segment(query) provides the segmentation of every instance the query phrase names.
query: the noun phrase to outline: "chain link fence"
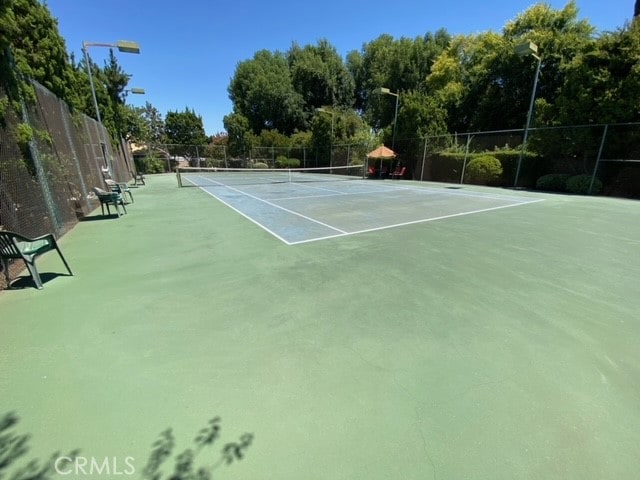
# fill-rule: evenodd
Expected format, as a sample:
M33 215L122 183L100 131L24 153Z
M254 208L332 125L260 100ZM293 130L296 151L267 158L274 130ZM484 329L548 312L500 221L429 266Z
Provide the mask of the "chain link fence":
M310 168L354 165L364 163L371 146L366 144L335 144L326 148L298 147L251 147L243 157L234 157L227 155L226 145L205 145L149 144L136 146L133 155L138 169L148 173L173 171L177 166L241 168L253 168L263 163L268 168Z
M529 130L527 142L524 149L522 145L524 130L510 130L451 134L413 139L401 139L396 141L396 150L404 152L394 160L407 168L409 172L408 179L463 184L467 183L506 187L545 189L540 179L546 176L582 177L588 184L592 193L623 197L640 198L640 123L619 124L533 128ZM491 156L498 160L499 166L496 174L488 176L477 175L472 162L482 156Z
M21 103L19 110L8 100L4 91L0 88L0 101L8 105L0 122L0 229L15 231L30 238L52 232L57 238L64 234L99 205L90 190L94 187L108 189L104 182L103 167L118 182L129 182L135 168L127 154L126 144L118 145L115 151L104 126L84 114L72 113L66 104L38 83L32 82L36 95L36 101L32 104ZM4 287L4 274L0 280L0 286ZM17 264L11 268L22 269L22 265Z

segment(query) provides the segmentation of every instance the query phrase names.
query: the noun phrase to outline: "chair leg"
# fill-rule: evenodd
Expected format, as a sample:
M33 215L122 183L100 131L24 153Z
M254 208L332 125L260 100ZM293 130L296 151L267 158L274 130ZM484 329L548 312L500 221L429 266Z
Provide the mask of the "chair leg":
M43 289L43 285L39 274L35 265L35 262L31 263L27 261L25 261L25 263L28 269L35 284L37 289Z
M59 248L56 243L54 246L63 262L67 270L72 277L73 275L73 274L64 256Z
M125 214L127 214L126 208L125 206L124 199L121 204L123 208Z
M4 257L0 259L2 261L2 265L6 281L6 285L7 289L11 288L10 278L9 273L9 260Z
M104 203L101 202L101 206L102 216L104 216Z

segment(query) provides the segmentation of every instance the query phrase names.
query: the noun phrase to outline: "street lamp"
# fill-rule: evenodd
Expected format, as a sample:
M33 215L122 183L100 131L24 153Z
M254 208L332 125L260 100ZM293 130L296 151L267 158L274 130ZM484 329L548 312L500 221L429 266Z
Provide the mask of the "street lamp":
M138 88L134 87L132 88L123 90L123 101L125 100L129 93L136 95L143 95L147 92L142 88Z
M127 93L138 94L145 94L145 90L142 88L134 88L136 87L130 89L126 89L123 91Z
M375 89L372 93L377 94L384 94L394 96L396 97L393 132L392 137L392 151L395 147L395 142L396 130L397 120L399 101L399 93L391 92L389 88L384 87L380 87Z
M331 131L330 152L330 167L334 166L333 165L333 151L334 129L334 112L325 108L322 107L316 108L316 112L323 113L331 115Z
M525 151L534 105L537 86L541 65L542 56L538 54L538 49L537 45L529 41L525 41L524 43L520 44L515 47L515 53L520 56L526 56L531 55L538 61L534 79L530 102L523 138L522 147L517 166L514 183L514 188L517 187L521 166Z
M82 48L85 60L87 71L89 78L91 90L96 116L99 123L102 123L98 104L94 85L89 56L88 51L88 47L101 47L116 48L121 52L139 54L140 50L138 43L131 41L125 41L121 40L116 42L115 44L90 42L84 41L82 43Z
M380 87L373 90L372 94L384 94L394 96L396 97L395 107L394 122L392 137L392 145L391 150L395 152L395 142L396 132L397 120L399 101L399 93L391 92L389 88L385 87ZM379 172L380 179L382 176L382 168L380 168L380 174Z
M139 54L140 52L140 48L137 42L120 40L113 44L107 43L91 42L83 41L82 46L85 62L90 84L93 101L97 120L100 124L102 123L94 85L90 62L90 58L88 52L88 47L101 47L116 48L121 52ZM106 139L100 142L100 144L106 169L108 165L106 150ZM100 138L100 128L98 135Z

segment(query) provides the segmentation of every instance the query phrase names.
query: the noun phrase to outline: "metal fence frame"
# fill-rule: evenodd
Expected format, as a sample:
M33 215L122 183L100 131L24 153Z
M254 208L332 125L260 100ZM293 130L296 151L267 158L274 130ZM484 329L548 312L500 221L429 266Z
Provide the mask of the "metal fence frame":
M556 162L564 155L568 155L562 147L570 144L572 155L583 162L584 173L590 175L589 194L593 191L594 185L602 169L603 164L617 165L617 169L632 165L640 168L640 121L626 123L578 125L530 128L528 133L531 137L528 144L526 156L550 157L554 147L553 141L548 140L544 155L537 154L535 149L539 150L546 139L563 139L564 145L556 143L555 147L558 152ZM408 156L400 157L399 160L411 165L412 179L423 181L444 181L439 178L434 178L427 172L434 155L438 152L454 149L457 145L464 155L458 178L454 180L450 178L445 181L463 184L468 161L472 153L488 153L509 145L508 139L513 142L510 146L514 151L521 144L525 129L510 129L508 130L480 131L428 136L417 139L396 140L396 144L411 141L421 146L422 154L419 158ZM481 138L486 139L493 136L499 137L501 141L478 148L472 148L473 142ZM515 177L510 184L503 182L502 186L515 188L532 186L529 182L519 182ZM520 168L521 157L515 168ZM536 135L538 144L536 148Z

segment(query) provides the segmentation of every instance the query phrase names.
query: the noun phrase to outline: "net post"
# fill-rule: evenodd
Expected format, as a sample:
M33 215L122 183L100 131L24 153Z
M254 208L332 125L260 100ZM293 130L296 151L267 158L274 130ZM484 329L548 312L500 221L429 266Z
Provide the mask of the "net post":
M176 176L179 189L183 187L182 183L181 178L179 167L176 167Z

